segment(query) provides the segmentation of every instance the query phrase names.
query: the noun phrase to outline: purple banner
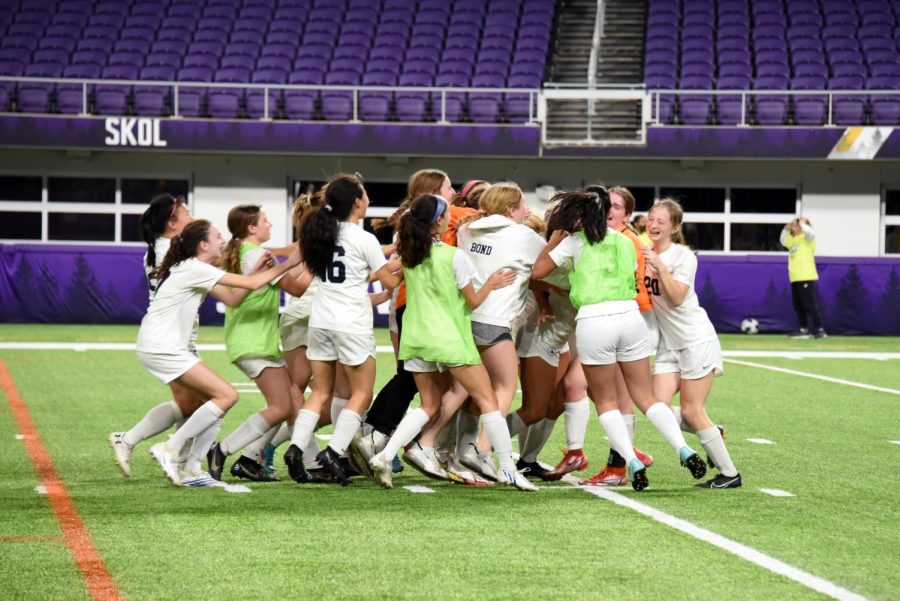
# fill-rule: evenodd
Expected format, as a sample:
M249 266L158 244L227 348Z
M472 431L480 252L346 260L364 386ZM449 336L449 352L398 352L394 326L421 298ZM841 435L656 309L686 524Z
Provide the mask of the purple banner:
M900 128L895 128L880 149L876 156L879 159L900 159Z
M142 266L143 249L134 247L0 245L0 322L93 323L139 323L147 307L148 294ZM761 333L786 332L798 327L792 307L786 256L707 256L700 254L696 288L701 303L719 332L738 332L743 319L751 317L759 321ZM820 257L817 261L820 278L818 288L825 329L832 334L871 334L900 335L900 259L869 259ZM224 320L212 298L201 307L201 324L220 324ZM386 326L386 316L375 311L376 324Z

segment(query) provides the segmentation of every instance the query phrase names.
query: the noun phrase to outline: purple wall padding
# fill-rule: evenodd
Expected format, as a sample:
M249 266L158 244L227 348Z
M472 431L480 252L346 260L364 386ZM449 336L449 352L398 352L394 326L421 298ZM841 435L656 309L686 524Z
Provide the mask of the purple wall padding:
M92 323L138 323L146 310L148 295L141 262L145 250L135 247L22 245L0 245L0 322ZM700 253L696 287L701 302L719 332L737 332L744 317L757 318L762 332L785 332L796 328L791 299L786 256L751 255L707 256ZM832 334L873 334L900 335L900 259L819 257L817 261L820 276L819 299L826 329ZM223 319L211 298L201 307L201 324L220 324ZM376 325L386 325L386 317L375 312Z

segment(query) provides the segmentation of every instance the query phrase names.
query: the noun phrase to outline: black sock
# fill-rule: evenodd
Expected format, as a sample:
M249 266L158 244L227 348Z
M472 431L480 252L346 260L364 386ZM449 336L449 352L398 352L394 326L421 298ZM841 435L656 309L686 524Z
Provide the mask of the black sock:
M626 463L624 459L618 452L613 449L611 449L608 457L607 464L610 467L621 468L626 466Z

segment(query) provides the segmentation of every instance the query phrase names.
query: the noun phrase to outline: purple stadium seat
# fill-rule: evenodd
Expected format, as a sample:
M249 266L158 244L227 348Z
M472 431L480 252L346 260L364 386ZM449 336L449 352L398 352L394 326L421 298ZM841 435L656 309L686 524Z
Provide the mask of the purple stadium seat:
M398 74L401 69L401 60L397 57L392 58L378 59L370 60L367 65L367 70L370 72L384 72Z
M863 125L867 101L865 95L835 95L833 102L833 122L839 125ZM865 80L861 75L834 77L829 81L829 90L854 90L859 91L864 88Z
M179 87L177 96L178 104L178 114L183 116L194 117L202 116L204 109L204 104L206 97L206 88ZM195 66L189 67L185 66L178 72L176 77L179 82L211 82L214 74L214 69L207 66Z
M390 110L391 92L383 91L375 91L371 92L359 92L359 117L366 121L387 121L390 116ZM364 75L362 83L365 86L397 86L398 75L387 72L374 72L370 71Z
M326 120L349 120L353 114L353 92L341 90L323 90L322 95L322 114ZM329 71L325 76L325 85L358 85L360 81L360 74L356 71Z
M171 97L171 88L158 86L135 86L133 93L133 103L135 114L143 116L164 116L170 113L169 104ZM139 77L142 81L175 81L176 69L170 66L149 66L141 70Z
M799 125L806 125L810 126L821 125L825 124L827 109L827 97L823 95L794 95L792 99L794 108L794 121ZM811 76L795 77L792 83L792 90L824 90L826 86L826 79L823 75L819 77Z
M144 63L144 55L137 52L114 52L107 58L107 65L112 66L122 65L135 67L139 69Z
M239 116L241 109L241 104L246 90L239 88L210 88L207 97L209 115L214 118L226 118L233 119ZM215 83L248 83L250 79L250 68L223 68L218 71L214 77Z
M59 84L57 88L57 111L66 114L78 114L90 109L94 85L87 85L87 95L85 99L83 85L78 84ZM97 79L101 72L101 66L97 64L74 64L64 68L63 77L77 79ZM85 108L84 100L88 103Z
M116 52L136 52L143 55L147 55L149 51L151 44L150 40L128 39L121 39L115 43L113 51Z
M38 49L32 56L32 62L37 63L54 63L62 65L68 64L69 60L69 52L59 49Z
M31 113L45 113L51 110L52 94L56 85L48 83L29 82L20 84L18 88L18 107L22 112ZM26 67L24 75L28 77L39 77L56 78L62 76L63 66L57 63L32 63Z
M399 120L420 122L426 120L428 107L428 93L420 92L399 91L395 93L396 113ZM399 77L398 83L399 87L430 87L433 83L433 76L417 72L415 73L405 73Z
M247 115L252 118L265 118L266 94L264 90L254 90L247 91L246 100ZM284 84L287 80L287 71L279 69L259 69L252 73L251 82L255 84ZM277 115L279 105L283 96L283 90L277 89L268 89L268 118L273 120Z
M869 98L872 123L876 125L900 125L900 97L893 95L872 93ZM900 87L900 76L886 76L884 77L870 77L867 83L867 88L872 91L884 90L896 92Z
M786 124L788 104L788 98L783 95L767 95L755 95L755 109L756 121L762 125L781 125ZM788 90L788 76L763 76L757 78L754 83L755 90Z
M284 110L286 118L300 120L310 120L315 117L318 92L313 90L285 91L284 100ZM316 85L322 84L324 79L324 71L308 69L291 73L288 78L288 84Z
M742 108L742 103L746 97L747 108L744 112L745 124L749 117L749 96L733 95L716 95L717 118L717 122L722 125L736 125L741 122ZM716 87L720 90L749 90L751 86L749 75L745 74L726 77L720 77L717 81Z
M127 115L128 98L131 92L131 85L104 85L96 86L95 95L95 112L107 115ZM107 66L101 71L101 78L109 80L136 80L139 71L136 66L123 64Z
M537 115L536 106L536 96L532 97L529 95L523 94L507 93L504 98L506 110L507 118L511 123L522 123L527 122L530 115L533 119ZM511 75L507 83L508 88L516 88L538 90L541 88L542 78L540 75Z
M435 119L441 120L442 113L446 121L457 122L461 120L463 116L465 98L465 94L461 93L457 93L447 92L444 99L442 100L443 93L438 92L432 93L432 111ZM466 87L470 84L468 75L452 72L443 71L442 65L442 71L437 77L435 81L435 87Z
M500 93L472 92L469 96L469 114L472 121L480 123L494 123L500 121L500 110L502 97ZM487 75L476 75L473 79L471 84L472 88L500 88L505 86L504 78L489 74Z

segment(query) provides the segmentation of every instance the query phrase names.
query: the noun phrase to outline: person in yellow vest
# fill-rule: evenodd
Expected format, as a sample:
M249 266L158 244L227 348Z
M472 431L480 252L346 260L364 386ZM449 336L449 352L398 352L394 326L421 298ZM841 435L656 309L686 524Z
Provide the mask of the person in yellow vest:
M780 235L780 242L789 252L788 268L791 285L793 306L799 320L799 329L789 336L795 339L806 339L810 337L810 331L807 326L809 318L815 330L814 338L825 339L827 335L822 325L821 315L816 298L816 284L818 277L814 256L816 247L815 233L809 220L803 217L798 217L785 226Z

